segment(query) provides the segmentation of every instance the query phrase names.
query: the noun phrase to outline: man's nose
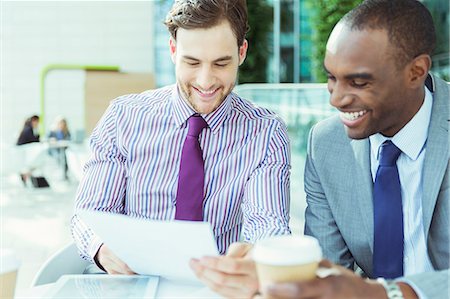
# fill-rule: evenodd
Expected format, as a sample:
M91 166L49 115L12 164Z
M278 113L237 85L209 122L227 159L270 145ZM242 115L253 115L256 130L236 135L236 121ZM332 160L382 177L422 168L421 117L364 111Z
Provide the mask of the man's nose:
M210 67L204 66L206 67L201 68L199 74L198 72L197 80L197 84L202 90L207 91L211 89L214 86L215 82L215 76L213 70L212 71Z
M328 89L330 93L330 104L336 108L340 108L344 107L348 105L352 102L353 96L349 93L348 92L343 84L337 81L335 82L328 82Z

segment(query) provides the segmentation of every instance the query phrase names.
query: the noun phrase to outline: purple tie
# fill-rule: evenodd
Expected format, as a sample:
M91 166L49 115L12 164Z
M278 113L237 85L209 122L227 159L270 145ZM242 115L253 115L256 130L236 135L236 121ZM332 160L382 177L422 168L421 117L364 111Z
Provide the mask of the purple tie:
M179 220L202 221L203 219L203 199L204 177L204 165L202 153L198 139L200 132L208 125L200 115L194 115L189 118L188 123L189 129L183 146L180 165L178 187L176 201L176 208L175 219Z

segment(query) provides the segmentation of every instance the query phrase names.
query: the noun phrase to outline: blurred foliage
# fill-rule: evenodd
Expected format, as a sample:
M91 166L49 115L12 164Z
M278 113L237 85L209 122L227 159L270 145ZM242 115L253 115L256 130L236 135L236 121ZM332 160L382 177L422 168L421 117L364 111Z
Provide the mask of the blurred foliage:
M326 43L330 33L337 22L350 10L363 1L359 0L305 0L308 4L314 13L310 16L313 30L313 37L314 49L312 53L312 57L313 73L317 82L326 82L326 75L323 69L323 61L325 54ZM422 2L431 12L436 27L437 39L437 43L433 59L434 67L433 71L439 76L448 81L450 80L450 74L449 57L450 53L449 44L449 4L448 0L426 0Z
M429 10L433 18L434 23L436 28L436 47L434 52L433 59L432 71L437 75L447 81L450 81L450 61L449 54L450 56L449 39L449 4L448 0L428 0L423 2L423 3Z
M272 31L273 17L273 8L264 0L247 0L248 14L250 30L247 35L249 46L246 59L239 69L239 83L263 83L267 82L266 70L271 52L271 48L269 42L270 32Z
M311 21L313 33L313 39L314 49L312 53L312 67L314 68L313 73L317 82L326 82L327 78L323 68L323 61L325 54L325 49L327 40L333 28L340 19L349 11L363 1L359 0L305 0L313 12L311 16Z

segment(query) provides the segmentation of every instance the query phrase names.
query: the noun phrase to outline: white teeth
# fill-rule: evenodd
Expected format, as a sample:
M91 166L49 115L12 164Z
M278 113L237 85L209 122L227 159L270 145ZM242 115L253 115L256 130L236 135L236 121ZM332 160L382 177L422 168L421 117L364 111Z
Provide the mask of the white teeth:
M206 91L201 89L197 89L203 94L210 95L214 93L216 90L216 89Z
M363 111L355 112L341 112L341 116L346 119L351 121L355 120L363 115L368 111L366 110L361 110Z

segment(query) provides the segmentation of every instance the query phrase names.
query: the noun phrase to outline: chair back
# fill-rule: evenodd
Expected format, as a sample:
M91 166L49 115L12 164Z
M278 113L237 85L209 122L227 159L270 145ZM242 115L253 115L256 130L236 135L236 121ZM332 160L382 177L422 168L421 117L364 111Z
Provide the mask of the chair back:
M80 258L76 245L72 242L56 252L46 260L37 273L34 278L31 286L33 287L44 284L53 283L57 281L62 275L69 274L82 274L87 266L90 264L89 262Z

